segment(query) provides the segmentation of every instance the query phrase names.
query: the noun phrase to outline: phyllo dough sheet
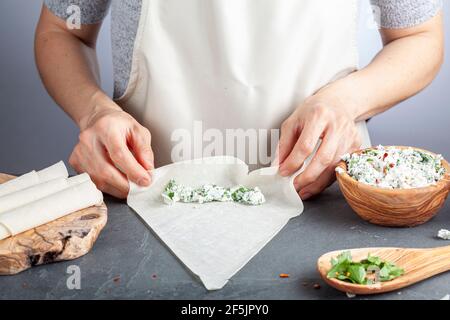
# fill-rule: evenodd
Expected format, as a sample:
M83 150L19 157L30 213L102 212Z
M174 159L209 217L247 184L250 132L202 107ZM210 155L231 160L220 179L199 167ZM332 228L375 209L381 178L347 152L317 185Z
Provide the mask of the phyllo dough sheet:
M200 279L208 290L220 289L285 226L290 219L299 215L303 210L303 205L293 185L293 179L279 176L276 167L265 168L249 172L246 163L232 157L212 157L175 163L154 170L152 184L148 187L143 188L131 183L127 203L135 211L181 261L185 265ZM176 203L169 206L163 202L161 194L170 179L174 179L181 184L192 186L199 186L205 184L215 184L226 187L241 185L260 188L267 200L263 205L252 206L231 202L191 203Z

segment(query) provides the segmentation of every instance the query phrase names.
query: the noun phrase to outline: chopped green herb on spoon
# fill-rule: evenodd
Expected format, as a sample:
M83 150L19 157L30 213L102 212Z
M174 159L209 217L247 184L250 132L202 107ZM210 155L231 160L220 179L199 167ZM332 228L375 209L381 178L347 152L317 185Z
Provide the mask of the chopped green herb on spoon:
M336 259L332 258L331 261L332 267L326 276L329 278L335 278L339 280L357 284L368 285L380 282L389 281L404 274L404 270L392 263L381 259L380 258L369 254L367 258L359 262L353 262L350 251L346 251L338 255Z

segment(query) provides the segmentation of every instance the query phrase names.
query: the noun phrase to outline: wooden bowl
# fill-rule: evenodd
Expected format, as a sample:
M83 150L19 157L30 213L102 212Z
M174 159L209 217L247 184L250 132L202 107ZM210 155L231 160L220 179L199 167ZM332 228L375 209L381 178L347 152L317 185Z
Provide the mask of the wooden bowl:
M345 170L341 173L336 173L337 179L341 190L345 198L354 211L363 219L371 223L384 226L397 227L413 227L424 223L433 217L443 205L447 197L450 190L450 167L447 161L442 160L442 164L445 169L444 175L436 184L421 188L403 189L389 189L381 188L365 184L358 181L351 177L347 172L347 166L345 161L341 161L337 166ZM426 152L434 155L434 153L418 148L413 149ZM404 149L409 147L400 146L396 146L396 148ZM360 153L367 149L356 151L356 153Z

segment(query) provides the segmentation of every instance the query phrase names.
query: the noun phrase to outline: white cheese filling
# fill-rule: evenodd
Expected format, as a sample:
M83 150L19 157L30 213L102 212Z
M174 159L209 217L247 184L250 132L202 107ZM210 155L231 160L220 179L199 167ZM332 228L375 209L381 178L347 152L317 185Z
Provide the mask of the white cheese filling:
M250 188L242 186L237 186L230 188L226 188L212 184L208 184L195 188L178 184L172 178L166 186L162 194L163 201L167 204L172 204L176 202L192 203L221 202L235 202L248 205L259 205L265 202L265 198L261 191L258 187Z
M401 149L393 147L388 147L378 146L377 148L367 150L360 154L346 154L342 158L347 163L347 171L350 176L360 182L370 185L382 188L395 189L402 188L406 189L423 187L435 184L443 177L445 170L442 164L442 155L435 156L429 153L413 149L414 148ZM342 169L338 167L336 171L341 174Z

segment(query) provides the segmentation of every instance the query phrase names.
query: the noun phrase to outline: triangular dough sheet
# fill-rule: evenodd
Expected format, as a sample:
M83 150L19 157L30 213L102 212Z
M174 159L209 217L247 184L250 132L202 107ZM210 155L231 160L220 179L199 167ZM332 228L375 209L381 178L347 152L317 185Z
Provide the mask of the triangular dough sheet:
M303 205L292 184L292 178L283 178L277 174L277 168L264 168L248 173L248 167L244 162L232 157L213 157L204 159L179 162L153 170L153 181L150 187L142 188L131 183L130 192L126 201L170 249L191 271L199 277L208 290L220 289L286 225L291 218L299 215L303 210ZM250 206L228 202L217 202L200 204L194 203L176 203L169 206L162 201L161 193L170 178L182 184L196 186L211 183L227 187L239 184L251 187L257 186L261 189L266 199L264 204L257 206Z

